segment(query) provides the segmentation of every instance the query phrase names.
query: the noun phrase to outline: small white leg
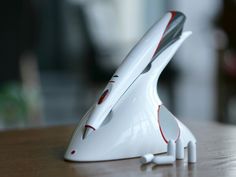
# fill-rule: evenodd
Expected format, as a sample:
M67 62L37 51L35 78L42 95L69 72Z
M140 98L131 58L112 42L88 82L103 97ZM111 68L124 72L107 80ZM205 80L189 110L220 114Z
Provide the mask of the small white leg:
M184 158L184 148L183 143L181 139L182 138L179 138L176 143L176 159L181 160L185 159Z
M197 160L196 155L196 143L195 143L191 141L188 143L188 162L191 163L196 163Z
M140 159L140 161L142 164L146 164L152 162L152 161L154 157L154 155L152 154L147 154L143 155Z
M168 155L166 156L158 156L153 159L153 163L157 164L158 165L172 165L175 161L175 157L173 156Z
M169 140L167 148L167 155L172 156L175 158L176 158L176 145L174 141L175 140Z

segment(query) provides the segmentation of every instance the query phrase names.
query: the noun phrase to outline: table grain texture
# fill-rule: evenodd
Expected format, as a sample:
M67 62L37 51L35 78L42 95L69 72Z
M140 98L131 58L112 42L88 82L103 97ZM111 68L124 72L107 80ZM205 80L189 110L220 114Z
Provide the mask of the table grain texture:
M145 165L141 165L138 158L123 160L102 162L90 163L76 163L64 161L63 156L70 138L75 127L75 125L60 126L56 127L31 129L25 130L19 130L0 132L0 177L91 177L109 177L107 176L122 177L151 176L160 177L165 176L172 177L180 177L184 176L197 177L211 177L236 176L236 126L222 124L210 122L184 122L190 128L197 138L197 156L198 160L196 164L188 164L185 155L185 160L178 160L174 165L166 166L157 166L153 164Z

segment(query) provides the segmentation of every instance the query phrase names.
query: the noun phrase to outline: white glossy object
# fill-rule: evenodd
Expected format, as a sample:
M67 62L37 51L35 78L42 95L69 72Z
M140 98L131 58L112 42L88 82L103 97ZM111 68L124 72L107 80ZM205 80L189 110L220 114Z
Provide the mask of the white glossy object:
M102 102L102 104L95 104L94 109L91 113L89 118L86 123L88 128L91 128L87 130L88 135L92 130L90 129L95 130L99 128L111 110L120 98L128 88L140 74L150 62L158 44L162 37L164 31L171 17L171 13L168 13L162 18L160 22L151 29L139 42L130 52L124 60L120 67L116 71L113 76L119 76L117 77L112 77L108 84L105 88L103 92L104 94L107 93L106 97L106 101Z
M176 141L180 137L182 138L184 147L190 141L196 142L195 138L189 130L168 111L162 103L157 92L157 81L162 71L186 38L192 33L186 32L178 31L177 38L171 29L179 19L173 21L175 12L168 13L150 29L129 54L110 80L99 100L94 104L81 120L73 135L64 157L66 160L77 161L96 161L111 160L138 157L148 153L162 153L167 151L167 142L172 139ZM166 41L169 37L170 33L170 42Z
M188 143L188 148L187 146L188 150L188 162L191 163L196 163L197 159L196 154L196 143L191 141Z
M140 161L142 164L146 164L152 162L153 158L154 160L154 155L152 154L147 154L143 155L140 159Z
M168 155L166 156L158 156L153 159L153 163L155 163L157 165L172 165L175 161L175 157L173 156Z
M174 141L175 140L170 140L168 141L167 150L167 155L172 156L175 158L176 158L176 145Z
M183 143L181 139L182 138L179 138L176 143L176 159L180 160L184 159L184 148Z

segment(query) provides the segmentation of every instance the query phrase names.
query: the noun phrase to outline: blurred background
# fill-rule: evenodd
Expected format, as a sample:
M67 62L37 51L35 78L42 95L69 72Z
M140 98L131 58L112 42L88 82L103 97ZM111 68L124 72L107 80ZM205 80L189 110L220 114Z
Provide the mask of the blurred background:
M160 78L158 90L165 105L180 119L207 121L218 121L226 123L236 124L236 21L235 17L236 1L228 0L210 0L206 1L184 0L49 0L15 0L11 1L2 1L0 8L1 17L0 41L0 130L46 126L77 123L86 111L97 98L111 76L129 51L151 25L168 11L173 9L184 12L187 17L185 29L193 31L193 35L188 39L177 53Z

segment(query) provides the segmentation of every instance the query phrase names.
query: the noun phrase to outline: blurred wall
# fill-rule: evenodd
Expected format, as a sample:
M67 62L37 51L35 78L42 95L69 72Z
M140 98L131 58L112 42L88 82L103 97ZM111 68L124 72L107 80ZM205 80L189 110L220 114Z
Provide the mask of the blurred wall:
M221 0L196 1L192 0L183 0L173 1L169 1L169 8L179 10L185 13L187 17L185 28L185 30L191 30L193 34L183 45L177 54L178 59L174 61L175 65L179 68L181 75L178 80L176 91L176 98L177 113L180 117L207 120L216 120L216 77L217 61L216 48L214 36L215 27L214 22L221 7Z

